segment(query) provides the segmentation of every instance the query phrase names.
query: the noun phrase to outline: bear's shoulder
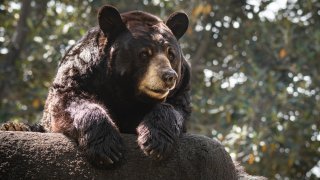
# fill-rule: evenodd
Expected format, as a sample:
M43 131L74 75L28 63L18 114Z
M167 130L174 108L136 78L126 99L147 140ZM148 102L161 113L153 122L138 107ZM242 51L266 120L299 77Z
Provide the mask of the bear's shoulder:
M72 61L76 60L80 61L81 64L85 64L91 62L96 59L97 56L99 56L99 46L100 46L99 42L99 38L101 35L101 30L97 27L93 27L79 40L67 50L60 62L59 65L60 66L64 64L68 61Z
M105 40L99 27L93 27L79 40L67 50L65 54L59 63L57 73L53 83L53 85L60 86L58 85L65 86L75 81L82 81L86 78L93 74L95 70L99 67L103 60L101 57L104 46Z

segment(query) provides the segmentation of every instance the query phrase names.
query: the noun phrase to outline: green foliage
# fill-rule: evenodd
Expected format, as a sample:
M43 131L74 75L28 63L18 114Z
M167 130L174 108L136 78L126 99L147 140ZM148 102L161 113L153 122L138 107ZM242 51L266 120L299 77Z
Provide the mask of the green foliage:
M249 173L263 175L272 179L315 179L316 175L310 169L320 164L320 101L320 4L318 0L288 1L285 7L270 14L270 6L281 1L253 1L217 0L185 1L152 0L116 1L108 1L122 11L138 9L156 14L164 18L172 12L182 9L188 13L191 21L189 30L182 40L182 45L186 57L192 65L192 81L193 115L189 127L189 131L203 134L221 140L234 159L240 161L246 168ZM42 17L36 8L37 0L31 2L32 11L28 14L27 23L29 30L19 57L15 63L19 76L15 79L6 79L6 74L1 74L0 80L15 81L15 85L0 103L0 121L14 120L31 122L39 119L50 83L56 71L58 62L65 50L74 43L91 27L96 25L96 12L104 1L72 1L64 0L48 2ZM4 62L15 33L20 11L20 1L4 1L0 8L0 62Z

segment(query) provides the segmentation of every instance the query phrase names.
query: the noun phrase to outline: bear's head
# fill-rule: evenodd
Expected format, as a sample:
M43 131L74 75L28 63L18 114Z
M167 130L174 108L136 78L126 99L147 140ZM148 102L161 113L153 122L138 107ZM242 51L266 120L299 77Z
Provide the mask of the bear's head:
M111 6L105 6L100 9L98 16L99 26L106 38L106 46L104 50L109 60L108 65L109 72L114 77L127 80L128 86L132 87L132 90L136 97L154 101L164 101L167 97L178 85L183 76L182 72L182 64L185 63L178 40L187 30L189 21L187 15L181 12L171 14L166 22L151 14L139 11L133 11L120 14L117 9Z

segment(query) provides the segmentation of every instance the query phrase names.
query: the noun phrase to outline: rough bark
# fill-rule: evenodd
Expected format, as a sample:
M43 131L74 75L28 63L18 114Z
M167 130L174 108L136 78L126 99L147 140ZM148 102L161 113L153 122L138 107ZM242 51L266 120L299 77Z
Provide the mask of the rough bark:
M176 149L172 156L160 162L157 162L145 156L138 147L136 143L136 135L122 134L123 138L127 146L126 149L125 158L122 163L113 169L103 170L99 170L92 167L86 160L82 153L74 142L62 134L54 133L16 132L2 131L0 134L0 175L1 179L148 179L152 180L163 179L225 179L229 180L234 179L264 179L261 177L253 177L248 175L238 166L234 165L229 155L218 141L213 140L203 136L186 134L181 137Z

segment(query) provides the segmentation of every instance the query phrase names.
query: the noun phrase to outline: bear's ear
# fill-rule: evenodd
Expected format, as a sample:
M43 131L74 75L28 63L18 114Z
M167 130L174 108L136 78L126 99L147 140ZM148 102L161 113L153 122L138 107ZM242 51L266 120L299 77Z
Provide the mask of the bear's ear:
M181 12L176 12L172 14L171 14L166 22L166 24L170 29L177 39L180 39L186 31L188 27L189 23L189 21L188 17L185 13Z
M108 5L105 5L99 10L98 17L99 24L100 28L107 37L111 37L110 36L114 37L116 36L126 28L124 27L126 27L121 18L120 14L118 10L112 6Z

